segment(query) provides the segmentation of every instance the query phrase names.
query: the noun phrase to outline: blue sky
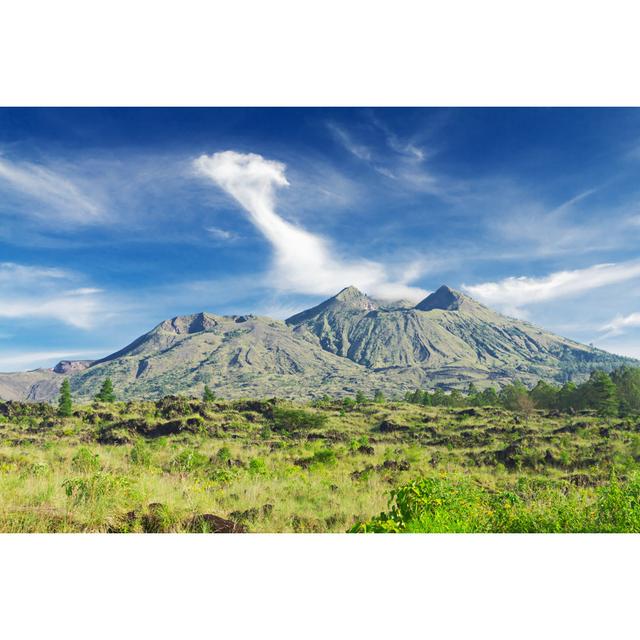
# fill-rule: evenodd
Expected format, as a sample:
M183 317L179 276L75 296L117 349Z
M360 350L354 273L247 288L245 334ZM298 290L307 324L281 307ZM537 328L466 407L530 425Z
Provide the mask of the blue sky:
M640 358L640 109L255 109L39 109L0 109L0 371L52 365L62 357L93 358L116 350L167 317L205 310L220 314L252 312L283 318L352 284L377 297L418 299L443 283L461 289L485 304L580 341Z

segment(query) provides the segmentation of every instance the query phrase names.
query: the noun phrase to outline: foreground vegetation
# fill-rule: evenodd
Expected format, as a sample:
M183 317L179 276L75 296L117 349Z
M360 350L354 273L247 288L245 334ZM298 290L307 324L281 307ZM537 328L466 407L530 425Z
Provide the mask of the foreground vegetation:
M640 425L635 417L600 416L592 409L569 414L539 410L513 411L500 407L446 407L373 399L323 400L306 406L278 400L220 401L209 395L206 400L171 397L153 402L96 402L87 406L73 406L69 413L49 404L0 402L0 532L92 531L97 532L251 531L256 532L432 531L640 531Z

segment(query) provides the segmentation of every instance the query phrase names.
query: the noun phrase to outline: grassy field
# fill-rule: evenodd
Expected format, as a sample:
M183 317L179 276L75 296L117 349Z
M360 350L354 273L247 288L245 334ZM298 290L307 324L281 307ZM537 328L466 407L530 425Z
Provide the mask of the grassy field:
M640 531L640 425L637 419L600 418L587 413L571 415L533 413L527 417L498 408L457 408L427 407L401 402L365 402L352 406L329 400L305 406L276 400L216 401L207 403L183 398L167 398L153 402L99 403L75 408L72 417L60 418L52 405L0 402L0 532L189 532L224 531L275 532L416 531Z

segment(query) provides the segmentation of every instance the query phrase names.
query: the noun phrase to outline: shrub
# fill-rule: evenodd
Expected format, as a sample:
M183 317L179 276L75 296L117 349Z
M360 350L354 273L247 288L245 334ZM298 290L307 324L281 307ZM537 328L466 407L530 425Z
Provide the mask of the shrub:
M76 505L85 502L95 502L105 496L112 497L118 490L127 489L130 485L129 479L124 477L105 473L97 473L87 477L67 479L62 483L67 497L71 498Z
M171 469L180 473L189 473L205 467L209 464L209 460L207 456L194 449L185 449L175 456L170 463Z
M101 466L98 454L94 454L92 451L85 447L80 447L72 458L72 467L77 471L87 473L99 470Z
M252 458L249 463L249 471L251 475L266 475L267 471L267 466L265 460L262 458Z
M327 418L325 415L308 411L303 409L278 407L275 407L273 411L273 429L280 431L292 432L303 429L308 429L319 428L326 424Z
M314 453L311 459L311 464L336 464L336 456L335 451L331 449L326 448L318 450Z
M226 463L231 459L231 454L230 449L226 446L222 446L216 454L216 458L219 462Z
M149 467L151 463L151 452L148 446L143 440L139 439L134 442L129 456L132 464L143 467Z
M553 481L523 478L518 481L516 491L503 491L491 493L465 479L429 478L414 481L391 492L389 510L367 522L355 524L351 532L492 532L496 533L615 532L640 532L640 477L636 475L623 483L613 475L609 482L597 490L595 503L577 489L557 486Z

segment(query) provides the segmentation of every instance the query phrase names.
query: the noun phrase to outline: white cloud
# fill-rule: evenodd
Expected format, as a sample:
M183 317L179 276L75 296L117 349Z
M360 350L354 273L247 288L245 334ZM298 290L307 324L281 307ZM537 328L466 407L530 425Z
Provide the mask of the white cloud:
M60 269L11 263L0 263L0 318L51 318L78 328L87 329L92 327L96 319L103 311L103 304L99 295L102 290L89 287L74 287L78 279L76 274Z
M376 150L355 141L347 131L334 123L329 122L327 126L337 141L355 157L369 164L371 168L379 174L399 184L403 189L430 194L446 199L459 189L459 185L438 178L424 167L423 162L427 156L424 150L412 142L406 142L401 140L380 122L374 119L374 123L385 134L381 149Z
M488 282L475 285L463 285L463 289L481 302L506 310L516 315L522 315L522 307L563 297L574 296L592 289L640 277L640 261L630 261L618 264L602 264L582 269L556 272L544 277L510 277L497 282Z
M251 220L272 245L275 251L273 270L270 275L272 287L285 291L318 295L332 295L345 286L352 285L381 298L408 298L417 301L427 293L408 284L415 276L415 267L410 264L405 273L393 274L390 269L381 263L363 259L346 259L336 255L329 241L283 219L275 210L275 188L289 186L285 173L286 168L283 163L266 159L257 154L243 154L233 151L225 151L208 156L204 155L194 161L195 170L213 181L236 200L249 214Z
M12 353L0 355L0 371L29 370L36 368L49 368L55 365L59 361L63 359L90 359L100 357L104 355L105 351L73 351L75 350L63 351L60 350L56 351L45 351Z
M221 228L215 227L206 227L206 231L214 238L220 241L231 241L237 238L236 234L230 231Z
M636 312L625 316L619 315L614 318L608 323L602 327L602 330L607 332L611 335L623 333L627 329L636 327L640 327L640 312Z
M372 158L372 154L369 148L364 145L355 142L346 131L334 123L328 123L327 126L337 140L341 143L344 148L357 158L364 161L370 161Z
M54 171L46 167L27 162L19 163L12 162L0 156L0 188L38 202L40 206L24 206L20 209L25 214L43 218L55 217L83 224L88 224L102 219L103 213L102 208L72 180L65 176L60 172Z

